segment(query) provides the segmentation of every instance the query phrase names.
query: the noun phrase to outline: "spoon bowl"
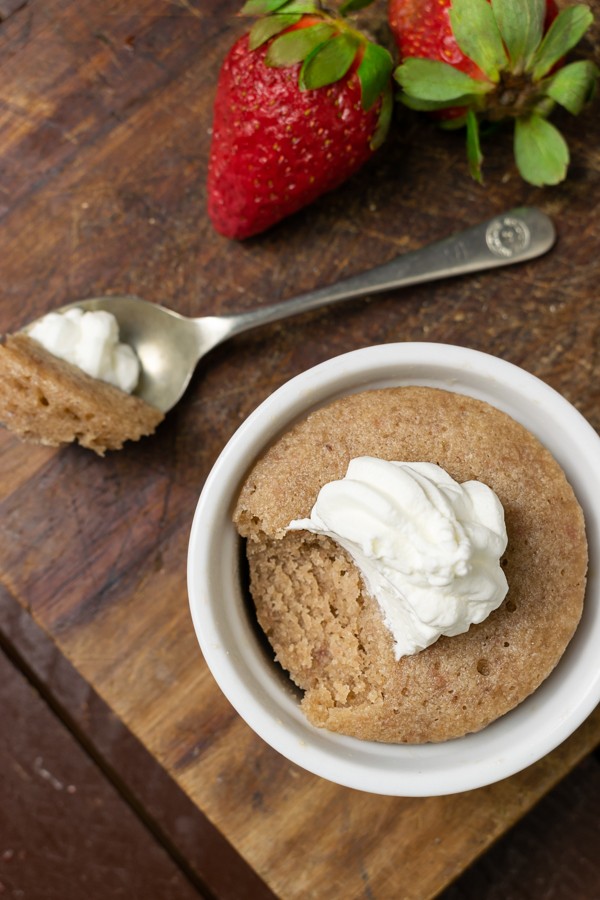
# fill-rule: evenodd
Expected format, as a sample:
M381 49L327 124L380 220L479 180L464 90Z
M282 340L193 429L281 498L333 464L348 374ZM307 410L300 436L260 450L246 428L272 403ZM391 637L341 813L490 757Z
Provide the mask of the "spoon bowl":
M555 243L556 233L551 220L537 208L525 207L509 211L423 248L396 257L389 262L357 275L287 300L246 313L188 318L164 307L130 295L97 297L72 303L58 310L62 312L74 307L86 310L104 310L112 313L118 322L121 340L132 347L140 360L141 374L135 393L152 406L163 412L170 410L182 396L200 359L224 340L255 327L335 303L405 286L507 265L537 257L548 251ZM34 326L32 322L24 331Z
M188 385L199 359L219 342L219 317L187 318L172 310L133 295L117 295L92 298L72 303L57 311L62 312L75 308L91 311L103 310L114 314L119 326L119 339L133 348L140 362L140 375L135 394L160 411L167 412L178 402Z

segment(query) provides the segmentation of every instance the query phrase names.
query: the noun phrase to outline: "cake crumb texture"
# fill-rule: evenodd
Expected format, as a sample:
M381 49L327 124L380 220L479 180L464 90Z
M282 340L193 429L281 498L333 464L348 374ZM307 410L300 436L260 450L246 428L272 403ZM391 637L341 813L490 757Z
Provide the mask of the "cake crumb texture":
M4 344L0 345L0 421L24 441L59 446L75 442L102 455L108 450L120 450L125 441L138 439L152 433L164 417L163 413L142 400L98 379L93 378L75 366L52 355L36 342L22 333L6 336Z
M281 664L304 693L302 707L312 724L367 740L416 743L445 740L480 730L529 696L554 669L574 633L582 613L587 563L587 547L583 514L560 466L535 437L510 417L485 402L434 388L407 387L369 391L345 397L315 412L282 436L254 466L242 489L234 515L238 531L245 538L250 571L250 588L258 620ZM378 603L369 595L351 558L331 539L306 532L285 532L290 520L308 516L322 484L343 477L350 459L364 455L399 461L431 461L443 467L456 481L481 480L496 492L504 506L509 545L502 561L510 588L504 603L483 622L452 638L443 637L423 652L395 661L392 637L384 624Z

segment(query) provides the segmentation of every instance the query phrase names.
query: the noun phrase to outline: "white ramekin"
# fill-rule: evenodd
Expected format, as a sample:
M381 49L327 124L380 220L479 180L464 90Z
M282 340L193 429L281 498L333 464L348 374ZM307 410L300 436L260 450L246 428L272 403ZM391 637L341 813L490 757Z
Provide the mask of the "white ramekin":
M215 463L199 499L190 536L188 560L188 587L193 624L206 662L224 694L250 727L278 752L305 769L339 784L379 794L406 796L440 795L469 790L500 780L532 764L561 743L584 721L600 700L600 587L597 566L600 554L600 438L577 410L552 388L513 364L480 352L456 346L430 343L397 343L364 348L329 360L291 379L261 404L237 430ZM511 415L535 434L561 464L584 510L590 553L590 566L583 619L564 656L550 677L521 705L476 734L438 744L395 745L366 742L312 727L300 711L298 693L268 655L251 620L252 613L242 586L239 540L230 517L239 491L252 462L298 418L342 395L379 387L413 384L440 387L482 399Z

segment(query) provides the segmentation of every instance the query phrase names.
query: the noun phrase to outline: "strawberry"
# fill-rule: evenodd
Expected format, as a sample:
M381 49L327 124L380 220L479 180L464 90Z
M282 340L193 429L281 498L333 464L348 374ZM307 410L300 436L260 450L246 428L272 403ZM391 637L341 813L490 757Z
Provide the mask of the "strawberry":
M476 79L486 79L485 74L476 63L462 52L453 33L450 18L451 0L389 0L388 11L388 21L402 58L416 57L443 61ZM545 0L545 12L544 31L548 28L556 16L557 10L554 0Z
M373 43L343 20L324 13L310 0L248 0L241 13L265 15L231 47L220 71L216 94L207 187L209 216L216 230L227 237L241 239L258 234L346 181L370 158L386 136L393 103L391 89L392 59L388 51ZM352 10L354 2L345 5Z
M588 6L578 5L558 10L553 0L389 0L388 20L403 59L393 75L404 91L400 98L407 107L432 113L441 119L445 128L466 125L469 166L474 179L481 181L482 156L479 133L481 122L514 121L514 150L517 167L524 180L535 185L557 184L565 178L569 162L569 152L565 140L548 118L557 103L576 116L594 93L599 71L592 61L580 60L564 66L564 57L579 41L594 20Z
M485 77L478 65L461 51L452 32L449 15L451 0L390 0L388 7L388 19L391 31L398 46L402 59L413 57L444 61L475 79L481 79Z

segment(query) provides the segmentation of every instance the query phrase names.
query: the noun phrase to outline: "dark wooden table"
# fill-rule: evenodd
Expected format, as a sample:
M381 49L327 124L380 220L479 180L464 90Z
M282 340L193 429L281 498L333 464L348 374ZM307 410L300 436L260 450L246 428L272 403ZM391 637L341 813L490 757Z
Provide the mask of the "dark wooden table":
M205 178L214 91L220 61L242 25L234 16L239 0L104 0L0 0L0 332L14 331L32 317L79 297L130 291L191 316L249 309L352 274L514 205L536 204L553 216L560 235L555 251L536 263L355 302L250 333L213 352L200 367L185 398L152 438L100 459L82 450L24 446L3 430L0 438L0 895L25 898L142 897L423 898L446 892L448 897L597 897L600 872L597 860L600 774L593 752L600 737L598 711L562 746L528 770L489 788L445 798L381 798L333 786L291 765L252 734L218 691L199 653L187 608L185 569L188 533L199 491L217 455L241 421L283 381L321 360L369 344L403 340L449 342L484 350L523 366L562 392L598 430L600 426L600 316L598 306L600 124L597 104L578 120L558 115L572 151L570 178L548 191L528 187L514 174L507 135L488 145L485 188L468 180L460 135L444 133L411 113L399 114L389 143L354 181L260 238L239 245L216 236L205 215ZM598 24L581 49L590 57L600 45Z

